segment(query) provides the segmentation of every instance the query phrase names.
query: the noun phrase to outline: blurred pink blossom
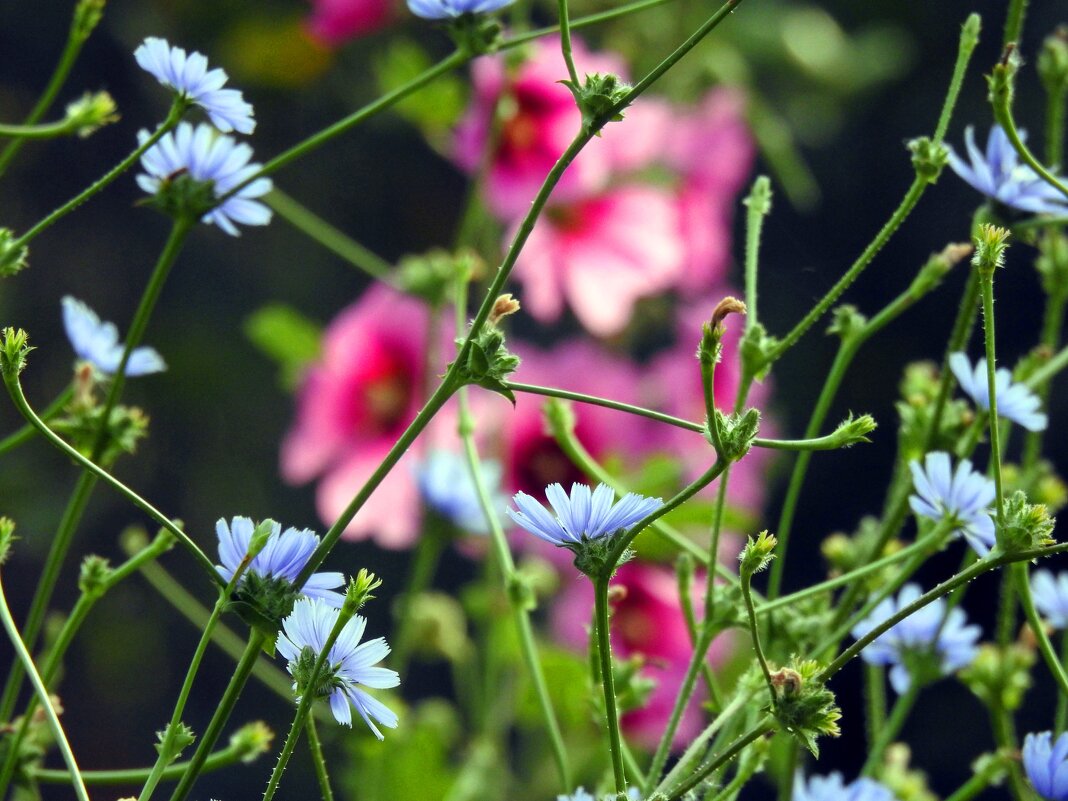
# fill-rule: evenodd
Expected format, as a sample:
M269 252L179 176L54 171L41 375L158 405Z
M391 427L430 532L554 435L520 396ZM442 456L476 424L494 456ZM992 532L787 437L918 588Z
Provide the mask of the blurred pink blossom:
M351 39L371 33L385 26L395 19L395 4L389 0L312 0L312 11L306 21L307 28L314 37L330 46L339 46Z
M680 207L671 192L651 185L627 185L576 202L567 206L554 206L539 219L517 261L513 276L523 284L523 299L532 316L549 322L558 318L566 301L585 328L596 336L608 337L618 333L629 323L636 300L665 291L682 280L685 252Z
M691 642L682 611L674 571L662 566L639 562L628 562L619 568L610 585L624 590L624 596L614 604L611 625L611 641L614 655L620 659L639 655L646 662L642 674L658 682L646 706L622 715L621 723L626 733L647 748L655 747L664 730L692 655ZM593 608L593 584L584 576L574 573L565 583L561 594L551 610L551 622L555 635L568 646L582 650L587 649ZM699 685L684 714L673 742L674 748L683 746L697 735L701 727L700 703L702 691ZM714 639L707 658L713 666L721 664L730 653L731 637L726 633ZM703 579L695 582L693 601L696 609L701 610L704 587Z
M424 399L423 375L428 323L427 308L418 301L381 286L374 286L336 317L324 334L321 359L306 374L298 394L296 420L281 445L281 468L284 479L296 485L320 477L316 502L323 523L333 524L415 415ZM412 475L412 451L389 474L346 530L346 535L356 539L373 536L380 545L393 548L408 547L417 535L419 501ZM450 414L441 413L420 443L422 447L456 429L449 422ZM450 343L446 330L441 331L442 347Z
M471 172L478 170L492 128L494 112L499 106L502 120L485 185L485 199L491 211L505 221L513 220L527 210L548 173L579 130L581 118L572 95L559 81L568 76L558 44L538 40L531 45L531 56L517 68L514 74L508 74L504 56L480 58L472 66L473 100L456 132L454 151L457 162ZM554 192L554 202L564 202L603 187L609 175L611 154L600 140L590 143L566 172ZM579 39L573 39L573 54L578 73L610 72L624 76L626 66L614 55L590 53Z

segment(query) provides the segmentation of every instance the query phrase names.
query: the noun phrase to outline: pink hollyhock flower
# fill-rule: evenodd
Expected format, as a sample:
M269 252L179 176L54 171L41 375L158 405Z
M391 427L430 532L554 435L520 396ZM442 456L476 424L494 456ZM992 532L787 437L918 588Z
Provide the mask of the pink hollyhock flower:
M395 19L395 6L391 0L312 0L313 9L306 21L307 28L312 35L329 46L339 46L351 39L371 33L384 27Z
M455 158L462 167L474 172L481 163L498 102L507 110L499 131L485 187L485 199L491 211L505 221L513 220L527 210L546 176L580 129L581 117L571 92L559 82L568 76L558 44L538 40L531 45L531 56L512 75L508 74L504 56L479 58L472 67L473 100L457 130L454 145ZM611 155L601 141L593 141L569 168L553 193L557 202L578 197L603 186L608 178ZM624 76L625 67L619 58L611 55L590 53L579 39L573 39L573 56L579 73L609 72Z
M525 307L538 319L551 321L559 318L565 299L583 326L595 335L607 337L618 333L629 323L636 300L665 291L680 282L686 253L680 207L670 191L649 185L628 185L563 206L555 206L539 219L515 265L513 276L523 284Z
M646 706L623 714L620 723L629 735L648 748L654 748L664 730L693 652L689 635L679 601L676 578L673 571L662 566L639 562L630 562L620 566L610 586L623 589L623 597L615 603L611 624L611 641L614 654L621 659L639 655L646 661L642 674L658 682ZM587 649L594 602L592 584L585 577L576 575L566 586L550 612L553 632L564 644L579 650ZM683 715L672 746L680 749L699 733L701 726L700 701L702 687L698 683L698 689ZM711 665L721 665L730 653L731 637L725 633L714 640L707 656ZM703 581L695 582L694 603L696 609L701 609L704 588Z
M333 524L420 408L425 393L422 386L428 322L427 308L417 300L376 285L334 319L324 335L322 357L306 374L298 395L296 421L281 445L281 467L283 478L296 485L320 477L316 502L324 523ZM409 546L417 534L419 500L409 453L387 477L349 526L345 535L354 538L374 537L382 546L398 548ZM449 433L448 415L439 415L436 428L419 441L428 443ZM449 337L443 328L441 342L447 348Z

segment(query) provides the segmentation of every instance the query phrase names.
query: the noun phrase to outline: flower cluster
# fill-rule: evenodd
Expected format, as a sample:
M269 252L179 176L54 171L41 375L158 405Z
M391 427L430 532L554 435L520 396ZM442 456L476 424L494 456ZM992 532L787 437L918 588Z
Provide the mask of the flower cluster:
M964 537L970 546L981 556L985 556L996 541L994 524L989 508L996 495L994 482L972 469L972 463L966 459L961 460L954 472L951 468L950 456L942 451L927 454L923 468L916 460L909 464L917 494L910 496L909 503L915 514L937 521L950 520L953 527L953 533Z
M969 665L977 654L976 644L981 635L979 626L968 625L964 612L957 607L947 611L944 599L939 598L903 619L881 634L861 652L862 658L871 664L891 667L889 678L892 686L899 693L905 693L914 682L924 684ZM867 618L852 629L852 635L858 640L920 598L922 591L917 584L906 584L896 598L886 598L875 607Z

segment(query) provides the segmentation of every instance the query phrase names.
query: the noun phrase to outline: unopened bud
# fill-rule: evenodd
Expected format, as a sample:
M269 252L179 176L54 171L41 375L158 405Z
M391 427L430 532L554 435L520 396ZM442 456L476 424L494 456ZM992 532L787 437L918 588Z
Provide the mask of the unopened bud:
M1010 230L985 223L980 229L974 240L975 246L975 252L972 259L972 264L982 272L991 272L1004 265L1005 252L1007 251L1010 234Z
M496 300L494 304L488 320L489 324L496 325L505 317L517 313L520 309L520 304L519 300L515 299L511 293L506 293L499 296Z
M382 585L382 581L373 574L362 567L355 578L351 579L347 589L342 614L349 616L353 615L368 601L374 598L372 591Z

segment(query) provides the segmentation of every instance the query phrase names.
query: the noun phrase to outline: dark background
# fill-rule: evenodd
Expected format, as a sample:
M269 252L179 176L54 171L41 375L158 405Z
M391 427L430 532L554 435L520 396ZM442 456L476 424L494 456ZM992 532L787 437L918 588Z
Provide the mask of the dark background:
M117 475L210 543L213 520L237 513L315 526L311 489L284 486L276 473L278 441L290 422L293 402L278 385L275 368L246 341L241 321L267 301L283 300L323 323L358 295L366 280L278 219L266 229L246 229L239 240L205 226L192 235L166 288L145 341L165 346L169 372L129 383L126 398L149 409L153 430L135 458L121 461ZM802 83L789 63L755 38L732 39L732 18L700 47L712 55L727 43L754 58L754 82L771 102L789 100L802 155L819 184L820 200L809 208L796 208L780 191L764 232L760 313L770 331L783 334L853 261L902 197L912 178L905 141L933 130L953 63L959 26L970 10L982 13L985 28L947 140L961 144L964 124L975 123L982 140L990 121L982 75L999 55L1003 3L915 3L831 0L821 5L849 33L877 23L892 28L903 66L897 78L852 94L816 86L807 97L781 98L782 87ZM191 2L111 0L102 24L85 48L56 108L87 89L105 88L116 98L124 119L89 139L31 143L0 183L0 224L20 232L127 154L138 129L154 125L166 109L166 96L129 55L144 36L156 34L208 54L212 64L226 66L257 110L256 153L263 160L376 95L369 60L388 37L370 37L330 54L304 45L278 55L312 65L300 82L265 79L247 42L259 30L294 30L306 7L298 2ZM142 196L129 175L33 243L29 270L0 284L0 324L25 327L37 346L23 380L30 401L41 409L68 381L70 356L60 321L59 297L72 293L124 328L169 228L168 220L136 203ZM143 584L127 581L100 603L70 654L64 703L73 746L86 768L149 763L151 734L167 716L197 633ZM387 113L277 175L277 184L387 259L449 243L465 179L404 121ZM830 530L851 530L860 515L878 511L893 452L896 390L905 361L941 356L965 274L959 267L939 290L871 343L849 373L832 419L848 410L871 413L883 424L870 446L814 458L792 547L786 585L795 588L823 576L817 545ZM16 518L21 538L3 577L17 619L21 620L57 518L76 477L74 469L43 444L33 443L5 460L0 470L0 512ZM929 253L966 238L977 195L948 171L845 299L870 313L906 286ZM66 35L70 3L0 2L0 119L20 120L46 81ZM968 775L968 760L989 746L984 711L958 683L945 681L923 695L920 710L903 733L936 790L946 795ZM1036 341L1042 300L1027 246L1017 246L997 279L1000 358L1010 364ZM774 406L784 437L801 433L834 350L819 325L775 368ZM75 554L94 551L121 559L114 542L121 528L142 518L108 490L97 489L76 541ZM862 746L859 725L847 717L859 700L856 665L838 682L848 736L827 744L820 768L837 765L854 776ZM398 585L408 557L362 544L342 543L333 566L351 573L364 564ZM188 718L201 728L232 671L228 658L210 650ZM262 717L284 732L291 711L252 685L234 720ZM1020 75L1016 119L1039 132L1042 94L1030 65ZM1054 3L1033 3L1021 50L1030 63L1043 36L1059 21ZM1037 684L1021 717L1021 732L1047 725L1052 686L1039 664ZM797 5L750 0L734 15L740 23L774 26L776 15ZM241 777L211 779L212 795L239 799L260 791L262 761L249 787ZM997 583L977 581L966 603L972 615L989 623ZM176 550L164 562L207 603L212 592ZM400 29L442 55L448 44L441 33L407 21ZM66 568L54 605L66 609L75 596L76 558ZM927 584L956 568L955 551L920 576ZM0 433L20 423L12 408L0 403ZM1055 397L1050 409L1052 431L1064 424L1064 401ZM784 487L777 481L765 520L773 524ZM1053 433L1048 456L1063 463L1064 447Z

